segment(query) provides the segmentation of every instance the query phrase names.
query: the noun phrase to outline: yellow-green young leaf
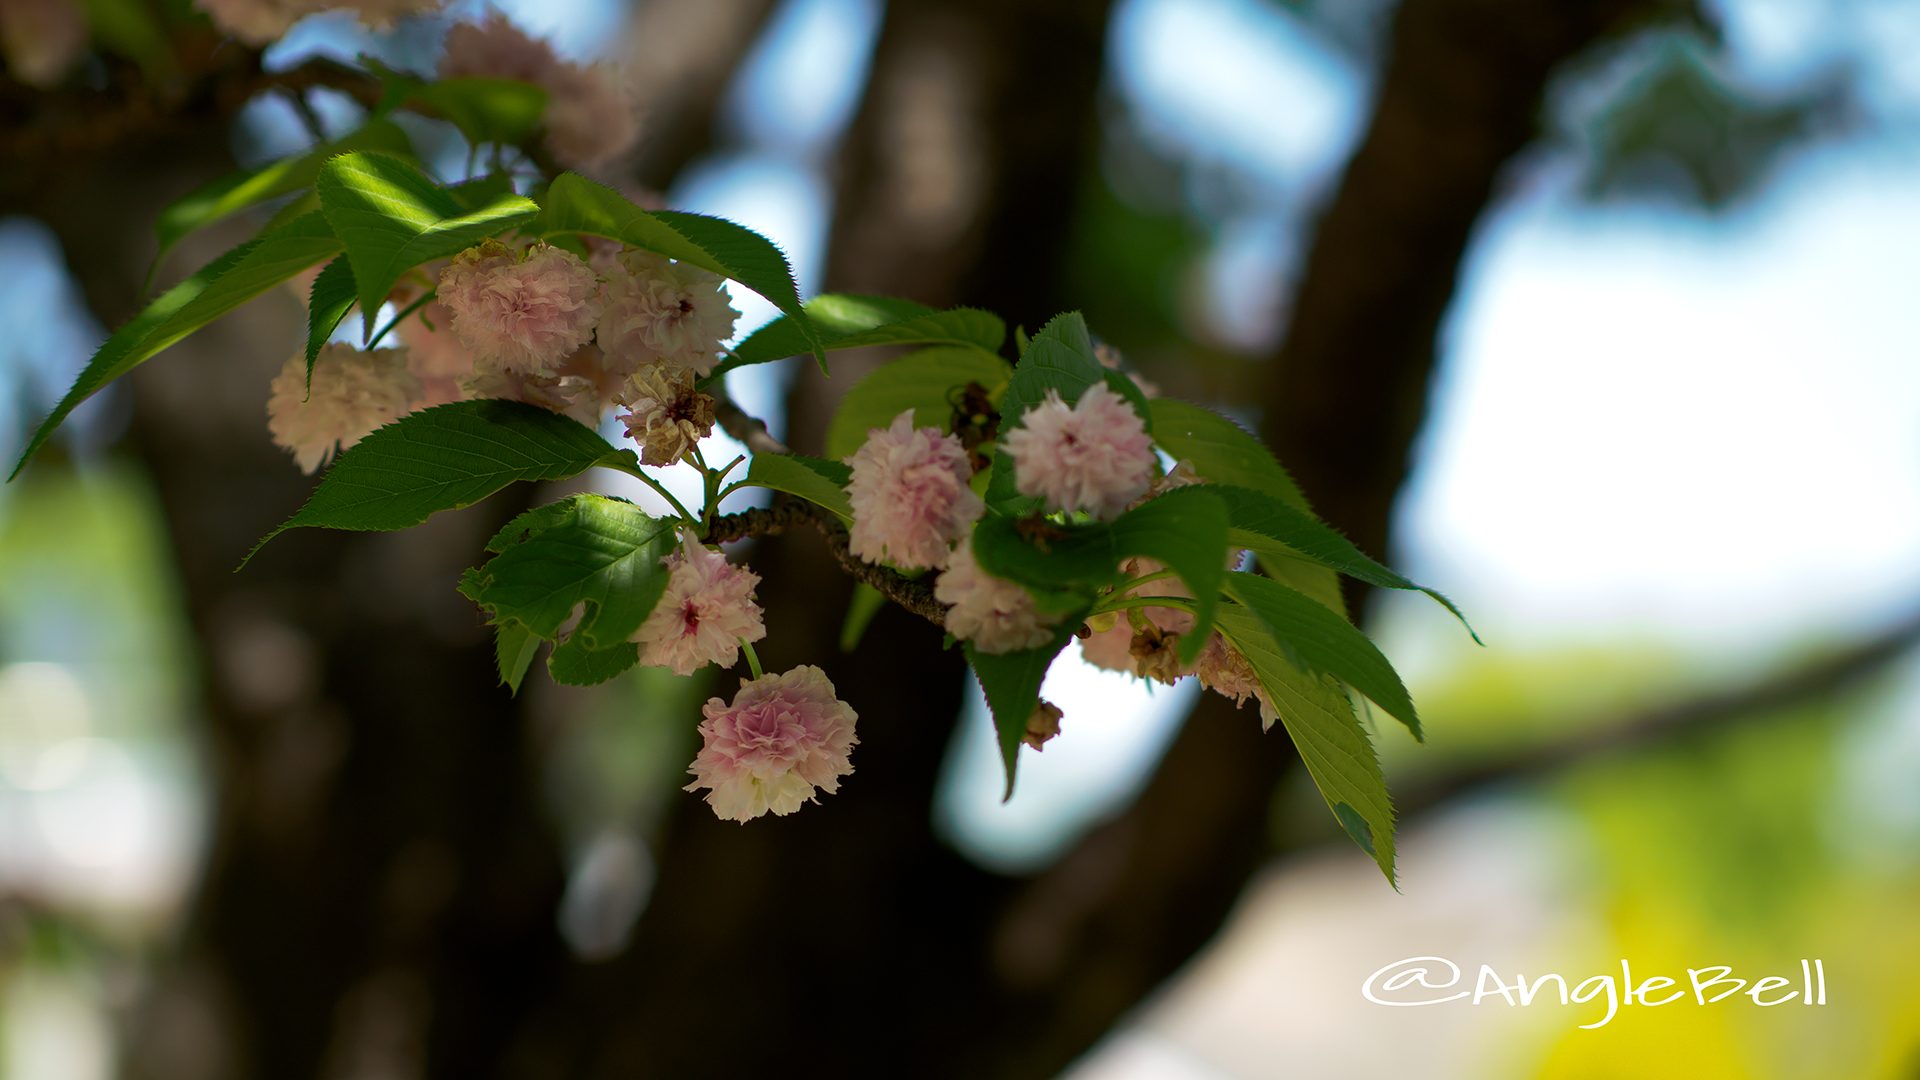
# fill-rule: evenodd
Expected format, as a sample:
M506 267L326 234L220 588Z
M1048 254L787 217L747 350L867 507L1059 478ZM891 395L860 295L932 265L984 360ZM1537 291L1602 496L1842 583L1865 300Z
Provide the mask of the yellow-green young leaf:
M557 178L547 190L536 231L543 236L582 234L604 237L698 266L731 279L761 295L792 320L824 371L825 360L821 338L803 309L786 256L762 235L732 222L710 216L668 211L651 212L641 209L611 189L568 172Z
M603 671L613 658L581 656L579 650L609 653L628 643L658 601L666 585L667 571L662 562L678 543L677 519L655 519L625 500L584 493L522 514L488 546L499 554L466 574L459 590L487 611L494 621L517 621L533 634L553 641L578 610L581 618L566 642L571 654L561 668L569 674Z
M1473 636L1473 631L1458 608L1442 594L1418 585L1365 555L1345 537L1308 512L1265 493L1239 486L1208 484L1204 488L1226 503L1231 520L1230 541L1236 547L1254 551L1266 566L1303 558L1377 587L1423 592L1450 611Z
M1029 342L1012 374L1000 406L1002 438L1023 424L1025 413L1045 400L1048 391L1056 391L1068 405L1075 404L1088 387L1106 381L1107 373L1095 357L1091 338L1082 314L1071 312L1056 316ZM1022 517L1037 506L1037 499L1018 494L1012 460L1003 451L995 454L994 471L985 496L989 506L1002 513Z
M512 694L516 695L542 641L521 624L509 620L497 625L495 647L497 668L502 684L507 686Z
M945 431L951 427L955 403L970 384L979 386L990 399L1003 392L1012 373L1009 364L998 356L971 346L936 346L914 352L874 369L845 394L832 419L825 439L828 457L842 460L860 449L872 429L888 427L901 412L912 409L916 426L930 426Z
M112 380L248 300L340 252L340 244L319 214L309 214L268 232L232 250L154 300L99 347L73 385L31 437L12 473L15 477L71 411Z
M356 282L366 335L371 335L377 313L400 276L411 267L455 254L485 239L533 219L539 208L530 200L514 194L499 195L477 209L469 209L412 165L393 157L372 153L352 153L329 159L320 171L315 186L326 218L343 244Z
M1117 582L1120 560L1138 555L1151 558L1174 570L1194 595L1195 625L1180 641L1180 660L1191 663L1205 643L1226 571L1228 520L1226 506L1204 486L1171 490L1107 523L1054 526L1042 534L1026 532L1012 519L992 515L979 523L973 535L972 548L982 568L992 574L1038 589L1092 589Z
M1285 653L1305 667L1340 678L1406 725L1417 740L1423 739L1417 712L1397 672L1369 638L1345 619L1297 591L1256 573L1228 573L1224 588L1226 594L1258 617Z
M373 150L403 157L412 157L412 146L403 131L387 120L375 119L337 141L257 168L229 174L189 193L163 209L156 220L158 247L156 265L179 240L197 230L246 208L311 186L326 161L335 155L360 150Z
M1173 459L1188 463L1204 480L1256 490L1311 515L1312 509L1297 483L1263 443L1227 418L1203 407L1160 397L1149 402L1155 442ZM1268 573L1344 616L1347 611L1336 572L1303 557L1278 552L1258 552Z
M822 293L803 305L827 352L879 345L907 345L918 344L968 346L997 355L1005 339L1004 322L990 312L968 308L937 311L911 301L888 297ZM737 367L781 359L809 351L809 343L800 325L784 315L761 327L738 345L710 378Z
M1375 860L1391 884L1395 882L1394 814L1377 757L1367 734L1354 714L1351 700L1332 676L1306 672L1290 662L1260 618L1236 603L1223 603L1216 614L1219 630L1248 661L1335 818L1352 839Z
M253 552L284 531L302 527L390 531L418 525L433 513L472 505L513 482L565 479L596 466L638 469L633 451L614 448L592 430L571 419L531 405L510 401L477 400L451 403L412 413L367 435L338 458L301 509L257 544Z
M802 455L759 453L752 457L744 484L776 490L805 499L831 511L849 525L852 520L852 507L845 489L851 471L842 463Z

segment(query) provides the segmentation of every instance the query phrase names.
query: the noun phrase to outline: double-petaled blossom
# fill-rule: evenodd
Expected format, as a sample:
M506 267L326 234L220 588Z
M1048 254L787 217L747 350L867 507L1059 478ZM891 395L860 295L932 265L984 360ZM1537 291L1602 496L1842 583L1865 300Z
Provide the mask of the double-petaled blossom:
M303 472L312 473L338 450L344 450L375 429L407 413L422 392L418 380L408 372L405 349L385 349L362 352L346 345L327 345L320 352L313 363L310 394L305 354L298 354L288 360L271 383L267 409L269 430L274 443L291 452Z
M1020 426L1005 436L1004 445L1014 464L1017 490L1022 494L1039 497L1047 510L1085 511L1102 520L1115 517L1145 492L1158 473L1157 461L1143 422L1128 402L1101 382L1088 387L1070 408L1055 390L1049 390L1042 403L1025 411Z
M639 135L635 108L612 67L604 65L582 65L560 59L547 42L529 36L496 11L478 23L458 24L448 32L439 71L442 78L461 77L505 78L531 83L546 91L547 101L542 118L547 147L561 163L571 167L587 167L608 161L630 149Z
M836 793L840 778L852 774L849 754L858 741L855 734L856 712L835 696L835 688L819 667L801 666L784 673L744 681L730 704L716 697L706 702L699 730L704 742L688 772L696 778L684 790L707 790L706 800L720 819L745 822L769 812L786 816L816 798L816 792Z
M1058 617L1040 612L1031 593L1021 586L983 571L972 553L970 536L961 539L935 583L935 598L949 606L944 627L956 638L968 641L981 653L997 654L1037 647L1052 640Z
M1170 683L1184 672L1172 658L1178 636L1192 629L1194 616L1178 607L1151 605L1135 609L1145 626L1136 627L1128 612L1119 612L1095 621L1094 632L1079 643L1083 659L1094 666ZM1191 600L1193 595L1181 580L1170 576L1132 587L1123 595L1135 598L1161 596ZM1123 561L1121 569L1129 577L1147 576L1163 569L1162 565L1148 558L1135 558Z
M854 515L849 538L851 552L870 563L891 562L903 568L938 568L946 566L950 546L968 532L984 511L984 503L967 485L972 474L967 453L959 439L930 427L914 428L912 409L899 414L888 428L872 430L860 450L846 460L852 469L848 490Z
M418 409L465 399L468 395L464 385L475 378L476 372L472 353L455 335L450 326L451 311L436 299L423 305L415 316L402 320L394 332L406 346L408 370L420 381L422 392L414 407Z
M704 377L715 367L722 343L731 336L739 313L730 303L721 276L684 262L676 262L649 252L634 250L621 253L605 271L598 341L615 363L630 371L654 364Z
M1278 715L1252 667L1243 654L1225 639L1222 634L1214 632L1197 657L1194 666L1194 673L1202 685L1234 701L1237 706L1242 706L1250 696L1257 701L1264 727L1270 728Z
M724 556L687 536L681 549L665 559L669 578L663 594L633 638L641 645L640 662L668 668L678 675L687 675L710 662L729 668L737 661L741 642L756 642L765 636L761 609L753 598L759 576L747 568L729 563Z
M498 241L488 241L455 257L438 277L438 300L450 314L453 333L472 353L477 367L518 375L548 374L591 339L600 313L598 278L583 260L567 251L537 243L520 255Z
M619 416L630 438L640 444L642 463L654 466L670 466L687 456L700 441L711 433L715 418L715 399L695 389L694 375L687 370L675 373L651 366L629 377L616 397L629 410Z

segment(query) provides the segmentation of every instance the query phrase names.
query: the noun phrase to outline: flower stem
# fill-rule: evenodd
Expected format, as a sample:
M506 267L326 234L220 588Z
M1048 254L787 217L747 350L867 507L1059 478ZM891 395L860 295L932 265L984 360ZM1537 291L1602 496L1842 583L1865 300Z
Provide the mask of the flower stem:
M1164 607L1191 613L1195 612L1195 602L1189 598L1165 596L1134 596L1118 595L1099 602L1089 613L1089 617L1109 612L1154 607Z
M431 301L436 297L436 292L430 289L419 298L402 310L389 322L375 333L366 343L365 347L370 349L375 346L405 318Z
M756 679L763 677L764 673L759 659L751 643L741 639L740 647L746 657L751 674Z
M692 514L669 490L638 466L619 463L610 466L639 479L667 501L680 516L696 528L704 531L701 519Z

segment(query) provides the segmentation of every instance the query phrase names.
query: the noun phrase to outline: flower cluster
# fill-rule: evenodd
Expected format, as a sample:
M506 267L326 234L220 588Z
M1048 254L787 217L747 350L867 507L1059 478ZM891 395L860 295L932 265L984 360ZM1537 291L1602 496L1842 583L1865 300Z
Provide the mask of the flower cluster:
M546 147L562 165L577 168L592 167L620 156L632 147L639 136L634 107L612 71L604 65L585 66L561 60L548 43L528 35L495 11L477 24L461 23L448 32L439 71L441 78L480 77L515 79L540 87L549 95L543 116Z
M966 535L984 511L984 503L969 487L972 471L967 453L958 437L930 427L914 428L912 409L901 413L887 429L872 431L860 450L847 460L852 469L848 490L855 517L850 532L850 550L869 563L889 562L908 569L945 567L952 545Z
M566 250L537 242L519 246L489 240L454 257L438 275L437 306L447 318L402 333L435 339L450 331L453 343L442 340L436 351L455 345L466 354L443 364L444 377L461 378L466 396L524 400L595 425L610 405L625 405L629 410L622 418L649 465L667 465L682 459L712 429L714 400L693 388L692 377L710 371L738 316L715 274L652 254L614 246L590 262Z
M337 451L350 447L371 431L404 415L421 399L421 382L410 373L404 350L359 351L347 346L329 345L320 350L309 375L304 353L290 358L271 382L268 406L268 428L275 443L293 454L302 471L311 474Z
M1056 390L1049 390L1042 404L1025 412L1021 425L1005 437L1005 448L1015 465L1019 493L1039 497L1047 511L1083 511L1099 519L1112 519L1145 493L1158 472L1156 457L1140 416L1126 400L1101 382L1085 389L1076 403L1069 408Z
M814 798L816 790L831 794L838 790L838 779L853 772L848 753L857 744L854 709L836 698L834 687L820 667L800 666L787 672L744 681L730 704L717 697L706 702L699 730L704 742L688 772L696 778L684 790L707 790L706 800L720 819L744 822L767 813L789 815Z
M668 580L664 593L633 638L641 645L641 663L668 668L682 677L712 662L729 668L736 662L742 644L761 640L765 635L761 611L753 596L760 577L748 569L730 564L724 556L688 537L680 550L667 558Z

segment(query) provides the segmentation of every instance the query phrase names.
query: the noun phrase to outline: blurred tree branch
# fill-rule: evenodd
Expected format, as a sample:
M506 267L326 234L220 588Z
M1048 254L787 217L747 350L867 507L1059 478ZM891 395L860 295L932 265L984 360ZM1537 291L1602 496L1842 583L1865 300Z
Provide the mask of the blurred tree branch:
M1710 735L1838 695L1877 676L1920 645L1920 609L1879 630L1820 657L1781 668L1740 683L1661 703L1602 722L1584 724L1568 736L1532 746L1520 746L1486 757L1465 768L1412 779L1399 786L1396 799L1403 819L1411 819L1458 797L1509 784L1532 781L1559 770Z

